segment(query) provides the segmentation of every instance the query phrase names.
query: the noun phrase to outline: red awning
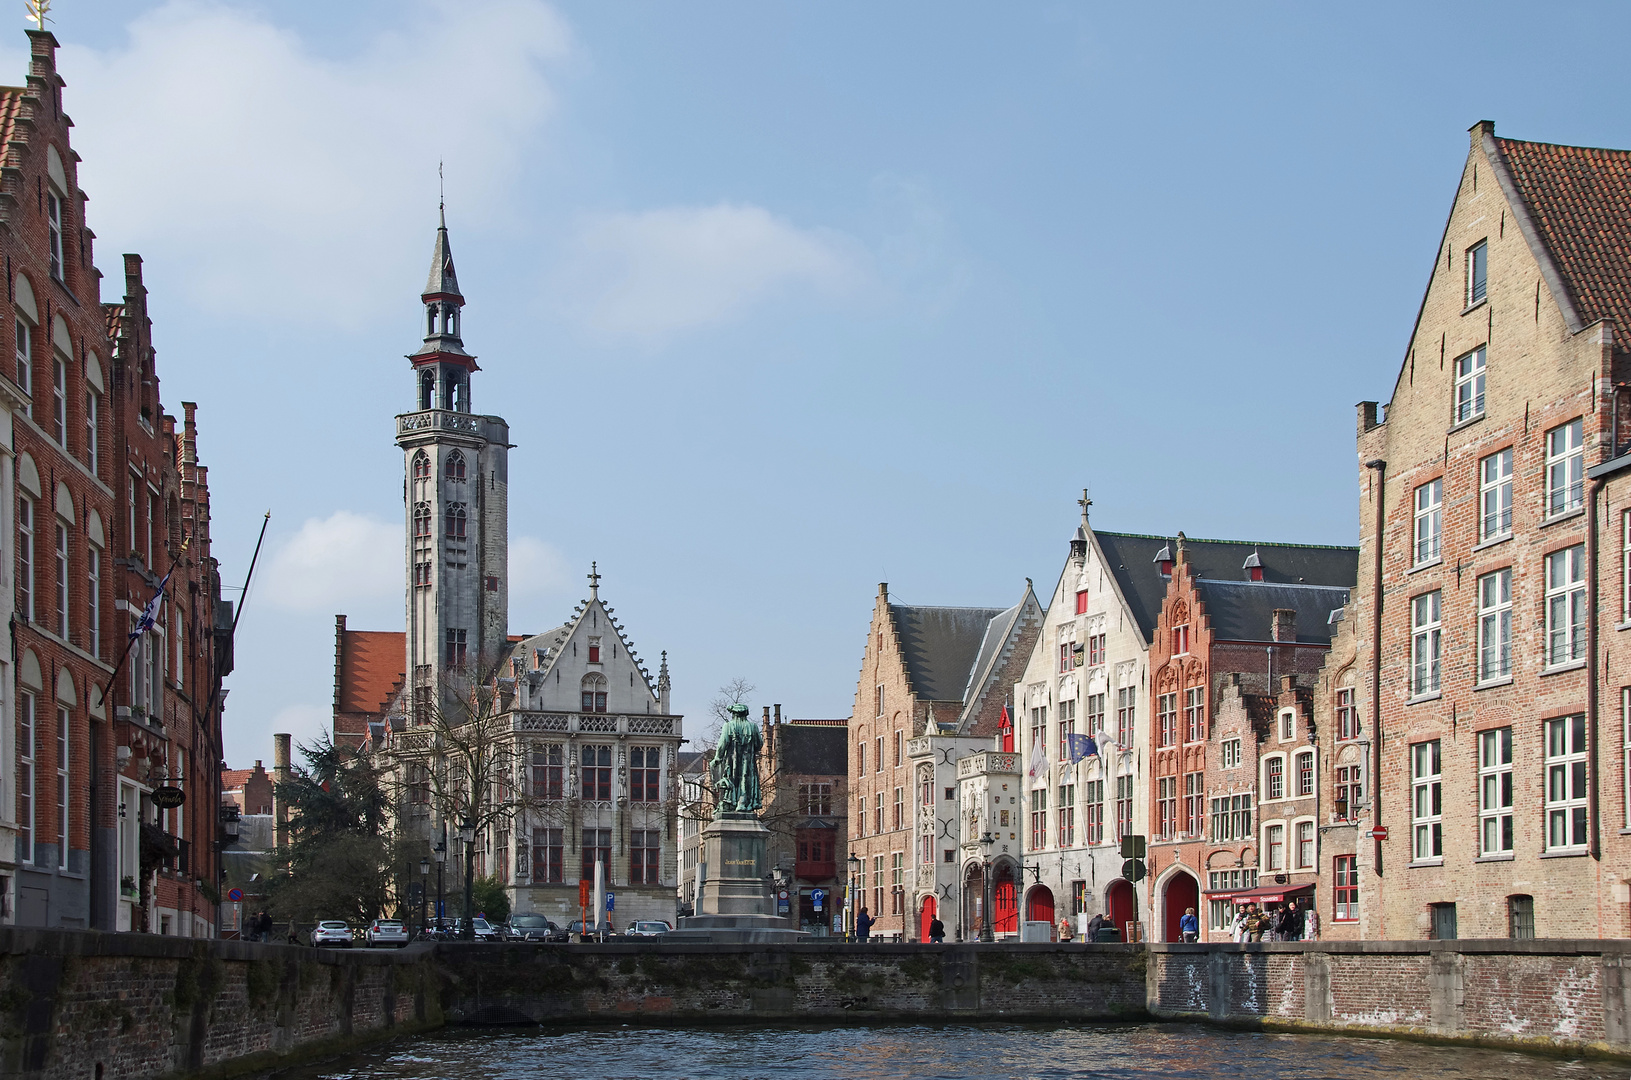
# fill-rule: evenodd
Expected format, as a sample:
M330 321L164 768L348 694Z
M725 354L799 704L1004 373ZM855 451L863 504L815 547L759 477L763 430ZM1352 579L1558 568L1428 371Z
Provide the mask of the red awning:
M1315 888L1314 882L1279 886L1260 887L1255 889L1209 892L1205 894L1208 899L1227 900L1236 903L1248 902L1259 903L1268 903L1281 902L1287 899L1312 894Z

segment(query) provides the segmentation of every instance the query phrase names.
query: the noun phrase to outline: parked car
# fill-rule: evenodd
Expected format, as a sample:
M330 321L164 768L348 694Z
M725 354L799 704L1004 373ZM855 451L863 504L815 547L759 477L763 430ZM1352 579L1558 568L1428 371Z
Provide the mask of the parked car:
M666 921L654 920L642 920L633 922L625 934L629 937L655 937L669 932L673 929Z
M323 947L328 946L350 948L353 944L353 935L347 923L339 920L325 920L317 923L309 935L312 947Z
M615 940L618 936L608 921L602 921L598 924L587 924L582 921L573 921L568 928L568 936L570 940L577 941L584 939L586 925L588 935L596 940L607 941Z
M479 942L497 942L501 940L499 929L490 923L484 918L478 917L472 920L474 935L474 939ZM462 920L459 924L459 931L463 930Z
M568 940L566 931L541 914L533 913L519 913L512 916L509 922L501 930L505 939L517 941L552 942Z
M403 948L409 943L410 935L404 923L398 920L377 919L365 930L365 942L367 947L390 945Z

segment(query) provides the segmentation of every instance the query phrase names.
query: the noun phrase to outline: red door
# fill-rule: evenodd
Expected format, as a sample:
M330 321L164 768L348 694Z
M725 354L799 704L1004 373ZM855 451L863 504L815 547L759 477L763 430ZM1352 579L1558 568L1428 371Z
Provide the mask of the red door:
M1128 929L1127 924L1136 918L1134 890L1131 884L1124 879L1117 879L1109 888L1107 895L1108 918L1125 941Z
M937 907L936 900L933 896L924 898L920 920L920 932L919 941L927 943L930 939L930 925L936 919Z
M1188 908L1198 908L1198 884L1194 878L1184 872L1177 872L1169 880L1164 891L1164 941L1173 942L1183 941L1179 927L1180 920Z
M1044 886L1036 886L1027 894L1027 913L1026 917L1028 921L1045 921L1051 925L1054 921L1055 915L1055 907L1054 898L1050 889Z
M1011 869L1006 866L996 871L993 906L993 931L998 934L1006 933L1013 934L1018 932L1018 914L1016 890Z

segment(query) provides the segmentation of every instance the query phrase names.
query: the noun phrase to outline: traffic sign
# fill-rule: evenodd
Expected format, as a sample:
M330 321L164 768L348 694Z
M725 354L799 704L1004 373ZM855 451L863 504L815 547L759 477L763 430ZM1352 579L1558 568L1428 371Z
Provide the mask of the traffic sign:
M1129 858L1122 865L1121 876L1132 883L1142 880L1146 875L1146 867L1142 860L1134 858Z
M580 908L585 908L589 906L591 901L591 883L586 879L580 879L579 884L579 896Z
M1145 857L1147 848L1146 839L1143 835L1130 834L1122 837L1120 848L1120 853L1123 859L1141 859Z
M609 891L606 894L606 910L611 913L614 910L615 894Z
M824 889L812 889L811 894L814 911L822 911L826 893Z
M1370 831L1371 838L1378 841L1384 841L1388 839L1388 828L1384 825L1376 825Z
M227 899L232 902L242 902L244 895L241 888L234 887L228 890Z

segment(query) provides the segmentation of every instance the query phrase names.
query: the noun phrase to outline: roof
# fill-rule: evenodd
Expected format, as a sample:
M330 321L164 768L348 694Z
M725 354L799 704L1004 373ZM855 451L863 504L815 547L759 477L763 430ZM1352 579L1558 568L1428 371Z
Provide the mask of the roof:
M1620 332L1631 333L1631 151L1572 146L1496 138L1491 127L1486 152L1493 146L1497 171L1503 164L1508 175L1501 177L1509 202L1517 195L1530 218L1524 231L1532 246L1538 240L1560 275L1568 296L1558 298L1566 313L1571 302L1578 319L1577 329L1603 319L1613 320Z
M986 644L992 621L1012 609L918 606L891 604L890 608L900 639L903 657L913 690L920 700L963 702L972 671Z
M780 749L780 768L788 773L845 776L848 771L847 727L833 727L812 725L783 724L772 727L776 742Z
M251 769L221 769L220 790L224 792L241 789L254 774L255 770Z
M387 709L391 699L405 680L405 633L393 631L363 631L343 630L341 666L337 699L337 711L348 713L383 714Z
M1258 588L1273 584L1315 584L1351 588L1357 584L1358 547L1185 538L1185 556L1199 577L1215 580L1234 580ZM1151 641L1167 589L1168 577L1162 575L1156 557L1164 547L1171 551L1172 537L1097 531L1092 535L1146 642ZM1263 573L1262 583L1247 583L1245 562L1256 553Z
M1196 587L1216 639L1230 641L1267 641L1272 639L1273 612L1279 608L1295 611L1295 640L1300 643L1328 645L1332 636L1331 613L1348 603L1349 589L1327 586L1278 584L1203 579L1196 580Z
M431 268L423 295L427 297L434 295L445 295L462 296L457 282L445 218L443 211L437 232Z

